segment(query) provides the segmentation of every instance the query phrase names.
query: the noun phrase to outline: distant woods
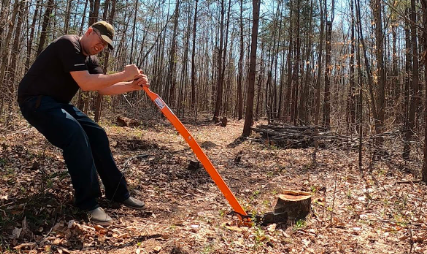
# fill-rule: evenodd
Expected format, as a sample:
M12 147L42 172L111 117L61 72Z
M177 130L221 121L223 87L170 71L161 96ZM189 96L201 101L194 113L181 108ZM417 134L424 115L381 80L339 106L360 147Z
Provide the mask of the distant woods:
M192 0L159 1L149 0L81 0L77 1L29 0L0 0L0 120L10 127L18 114L16 96L18 83L39 53L54 39L64 34L83 34L89 25L101 19L111 22L116 29L113 52L104 52L99 56L107 73L121 70L126 64L135 63L149 76L152 90L159 94L179 117L197 117L198 113L209 114L215 119L226 117L248 121L247 126L263 117L272 122L281 122L296 126L315 125L350 135L370 136L374 139L373 146L380 151L384 145L384 133L400 131L402 143L401 155L405 159L410 159L413 144L424 140L426 121L426 99L427 0L304 0L240 1L222 0L214 1ZM94 113L98 121L105 110L137 109L152 103L141 92L104 99L95 93L79 93L74 100L84 112ZM423 177L427 181L426 169Z

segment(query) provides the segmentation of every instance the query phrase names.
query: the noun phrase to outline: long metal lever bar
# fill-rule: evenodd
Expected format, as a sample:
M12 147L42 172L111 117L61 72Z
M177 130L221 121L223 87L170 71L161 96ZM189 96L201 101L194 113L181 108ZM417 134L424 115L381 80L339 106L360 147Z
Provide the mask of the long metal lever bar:
M150 90L148 87L144 86L143 88L152 101L157 105L160 110L164 115L173 125L176 129L183 137L189 145L206 170L236 213L238 214L240 219L244 220L247 214L241 206L227 185L214 167L213 165L201 148L195 140L182 123L178 118L161 98L160 96Z

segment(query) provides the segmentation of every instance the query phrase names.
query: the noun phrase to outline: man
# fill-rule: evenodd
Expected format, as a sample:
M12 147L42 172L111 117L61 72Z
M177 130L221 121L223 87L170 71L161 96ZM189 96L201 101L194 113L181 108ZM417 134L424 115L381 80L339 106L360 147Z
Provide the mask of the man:
M101 94L106 95L119 94L131 91L141 90L143 86L149 86L147 77L134 65L127 65L122 72L104 75L96 55L108 46L112 50L114 31L112 25L104 21L99 21L90 26L82 37L74 35L65 35L52 42L37 58L20 83L18 91L18 102L22 113L26 120L47 138L54 145L62 149L64 159L71 177L75 195L75 205L81 209L87 211L90 219L97 224L110 225L113 221L98 204L97 199L101 194L97 171L105 187L106 198L136 209L144 209L144 202L130 197L124 177L117 167L110 150L108 139L104 130L73 105L69 104L79 88L85 91L97 91Z

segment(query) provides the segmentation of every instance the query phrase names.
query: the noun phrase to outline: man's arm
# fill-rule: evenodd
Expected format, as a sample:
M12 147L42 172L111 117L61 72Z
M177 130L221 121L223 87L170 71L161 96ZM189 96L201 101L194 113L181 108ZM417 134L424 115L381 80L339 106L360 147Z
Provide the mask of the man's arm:
M133 81L125 82L119 82L113 85L99 90L98 92L102 95L113 95L120 94L132 91L136 91L144 89L143 88L143 86L149 86L149 84L147 76L143 74L140 75L142 76L138 78Z
M133 64L125 67L124 71L117 73L107 75L103 74L90 74L87 70L79 71L75 71L69 72L78 85L83 91L97 91L113 85L121 82L131 80L140 77L139 71L137 67Z

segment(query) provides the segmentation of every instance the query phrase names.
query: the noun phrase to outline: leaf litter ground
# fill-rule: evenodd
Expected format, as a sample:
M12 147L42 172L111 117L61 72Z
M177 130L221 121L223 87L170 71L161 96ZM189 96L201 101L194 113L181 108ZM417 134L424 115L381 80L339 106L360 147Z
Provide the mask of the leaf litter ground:
M268 226L236 227L236 218L229 214L231 208L209 176L197 162L196 157L178 133L167 123L148 124L139 128L118 127L110 123L103 123L110 139L111 149L119 167L125 174L132 195L145 201L148 209L141 211L135 211L101 198L100 204L115 221L113 225L108 227L97 226L89 221L86 214L73 207L72 187L60 150L52 146L33 128L22 122L12 131L3 129L0 144L0 253L255 253L427 253L427 189L424 183L412 183L422 165L418 162L406 165L397 158L390 158L385 161L379 161L363 172L358 171L357 152L330 147L318 151L316 168L312 160L313 149L282 149L258 142L253 138L243 140L239 138L243 127L243 121L230 121L226 128L207 122L186 126L204 150L246 211L257 215L272 211L278 194L285 190L301 190L312 192L312 211L306 219L290 225L273 224ZM398 182L408 180L407 184Z

